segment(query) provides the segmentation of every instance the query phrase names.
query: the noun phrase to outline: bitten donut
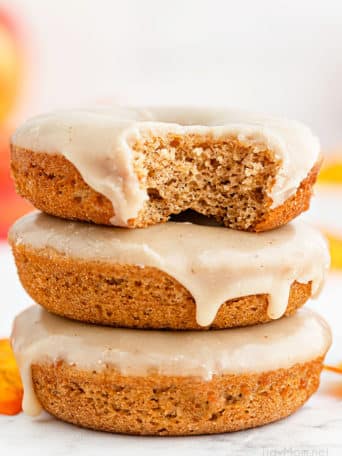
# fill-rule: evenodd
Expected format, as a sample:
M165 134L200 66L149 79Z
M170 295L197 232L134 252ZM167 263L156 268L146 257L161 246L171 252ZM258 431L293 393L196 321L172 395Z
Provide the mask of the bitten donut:
M283 225L308 208L313 186L320 166L319 144L308 128L297 122L233 110L170 108L149 108L143 109L112 107L99 107L87 110L58 111L31 119L16 131L12 139L12 171L18 193L32 202L35 207L43 211L60 217L133 228L144 227L168 220L170 216L190 209L215 219L230 228L252 231L264 231Z
M123 228L99 226L65 220L36 212L19 219L11 229L9 235L21 281L24 287L35 301L53 313L80 321L124 327L186 329L222 328L257 324L291 314L320 290L329 264L329 256L326 242L318 231L302 222L297 221L272 231L256 234L200 224L206 222L204 218L190 219L198 223L180 222L169 222L142 229L128 230Z
M34 305L16 318L12 335L12 344L22 377L24 388L23 410L30 415L38 415L42 408L58 418L85 427L118 433L161 435L184 435L228 432L262 425L287 416L297 410L317 390L323 360L331 342L330 330L322 318L312 312L301 310L291 317L263 325L222 331L190 332L147 331L99 327L74 322L51 314Z

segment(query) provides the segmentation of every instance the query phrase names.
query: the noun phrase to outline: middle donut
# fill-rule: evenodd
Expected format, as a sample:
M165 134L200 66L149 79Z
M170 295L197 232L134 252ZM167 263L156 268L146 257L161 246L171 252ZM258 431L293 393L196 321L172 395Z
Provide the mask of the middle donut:
M298 220L276 230L257 234L232 230L207 224L200 219L195 223L176 221L143 229L128 230L123 228L98 226L63 220L36 211L18 220L10 230L9 239L12 246L21 282L26 290L35 301L53 313L84 322L133 328L176 329L218 329L258 324L292 314L310 298L319 292L329 265L329 256L326 243L318 231Z

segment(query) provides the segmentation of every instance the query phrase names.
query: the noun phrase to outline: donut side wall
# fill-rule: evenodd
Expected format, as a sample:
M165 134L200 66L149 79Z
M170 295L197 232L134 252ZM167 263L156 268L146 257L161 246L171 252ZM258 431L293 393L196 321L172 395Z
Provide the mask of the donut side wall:
M13 244L13 250L20 279L25 289L35 301L53 313L76 320L100 324L133 328L198 329L219 329L264 323L272 320L268 315L268 298L267 294L247 296L227 301L222 305L210 327L200 327L196 321L196 304L191 294L175 279L161 270L147 266L143 268L134 265L114 264L70 258L51 249L36 250L27 246ZM284 315L290 316L311 297L311 283L305 284L294 282L291 287L288 305Z
M306 402L319 386L319 379L322 368L322 357L292 367L259 374L224 374L214 376L212 380L208 381L192 377L171 377L154 374L145 377L123 376L109 367L101 372L85 371L61 362L54 364L35 363L32 367L32 375L35 394L45 410L60 419L80 426L110 432L144 435L185 435L210 434L235 431L263 425L290 415Z

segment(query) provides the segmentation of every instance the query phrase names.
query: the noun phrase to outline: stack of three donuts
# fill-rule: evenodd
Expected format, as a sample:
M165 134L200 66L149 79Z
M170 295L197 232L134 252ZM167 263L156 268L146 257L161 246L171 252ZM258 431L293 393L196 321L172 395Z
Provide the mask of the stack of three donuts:
M262 425L291 414L317 390L324 357L331 343L330 330L322 318L312 312L298 309L321 289L329 263L328 247L319 232L301 221L290 221L308 207L320 160L318 142L302 124L233 111L101 108L58 112L30 120L17 131L12 140L12 168L18 192L47 214L38 211L17 221L9 235L22 285L38 305L17 316L12 333L12 342L24 381L24 411L36 416L42 408L61 419L85 427L114 432L157 435L184 435L227 432Z

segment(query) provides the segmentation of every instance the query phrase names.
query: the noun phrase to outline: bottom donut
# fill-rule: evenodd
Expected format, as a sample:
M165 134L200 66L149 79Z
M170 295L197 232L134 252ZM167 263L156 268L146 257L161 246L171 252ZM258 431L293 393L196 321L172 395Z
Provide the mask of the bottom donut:
M54 364L36 364L32 366L33 382L37 397L44 409L59 419L84 427L110 432L145 435L188 435L221 433L235 431L263 425L285 417L296 411L317 390L322 366L322 357L312 361L294 366L288 369L281 369L258 374L218 375L207 381L198 378L151 375L145 377L123 376L110 369L100 372L86 371L64 363Z
M35 306L22 313L16 320L12 335L12 343L20 368L24 385L24 411L32 415L38 414L42 408L62 420L84 427L111 432L146 435L191 435L229 432L263 425L287 416L297 410L317 390L324 357L331 343L330 331L325 322L316 314L303 310L291 317L255 327L205 332L173 332L130 330L99 327L72 322L50 314Z

